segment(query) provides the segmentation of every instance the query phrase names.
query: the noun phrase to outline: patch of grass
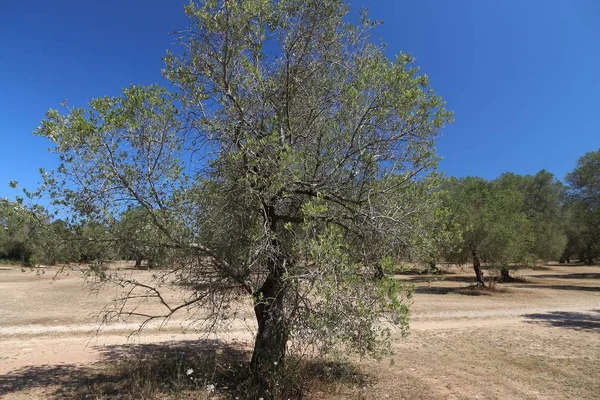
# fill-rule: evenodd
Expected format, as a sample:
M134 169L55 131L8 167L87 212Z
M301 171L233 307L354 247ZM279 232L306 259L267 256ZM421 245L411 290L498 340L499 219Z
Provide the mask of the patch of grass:
M88 368L73 365L28 367L0 377L0 396L10 393L32 388L41 388L48 391L47 398L73 399L89 398L94 399L147 399L186 398L204 399L219 395L234 396L242 393L242 384L247 379L248 363L248 352L244 349L224 345L216 341L185 341L171 343L116 346L108 346L103 349L103 360Z
M249 366L250 352L245 348L226 345L217 341L182 341L156 344L106 346L102 353L103 359L92 367L72 365L28 367L0 376L0 396L30 390L42 391L45 398L60 399L254 399L262 396L256 396L251 383ZM311 393L324 394L329 398L358 389L364 389L371 381L354 364L327 360L318 358L310 359L288 356L282 375L277 380L277 391L272 398L279 399L300 399Z

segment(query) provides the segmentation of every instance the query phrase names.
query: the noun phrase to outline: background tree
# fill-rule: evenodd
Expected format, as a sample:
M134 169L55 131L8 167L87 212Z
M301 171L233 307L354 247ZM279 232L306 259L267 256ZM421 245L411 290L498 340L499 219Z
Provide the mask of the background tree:
M531 239L531 225L522 211L524 202L520 193L515 190L504 187L496 182L489 182L482 178L468 177L459 179L454 178L449 181L447 186L448 194L447 199L453 222L460 232L460 244L445 255L450 262L463 263L472 261L478 285L484 285L481 262L486 262L495 266L499 266L503 277L508 278L509 264L517 262L523 262L528 258L527 245Z
M344 345L347 353L378 354L390 332L381 317L404 330L408 320L405 287L387 275L396 261L427 242L419 216L428 214L434 201L418 194L430 193L428 174L436 165L433 141L450 116L409 56L402 54L391 62L384 54L383 47L368 41L372 23L364 16L357 26L346 22L348 6L340 0L222 1L194 2L184 8L192 26L179 34L183 52L166 56L165 76L178 88L175 96L157 87L130 87L121 97L92 100L87 111L75 107L66 115L51 110L37 133L52 140L61 163L57 171L46 176L45 184L56 206L64 206L81 217L106 227L128 208L143 207L155 229L147 239L148 244L172 250L169 259L177 267L160 275L154 285L136 288L164 301L165 317L189 305L207 309L207 321L220 322L235 313L240 295L252 300L258 328L251 364L254 379L265 397L278 395L274 379L283 366L288 342L316 345L324 351ZM159 294L170 273L190 291L182 303L170 305ZM138 285L113 273L100 273L100 278L126 286Z
M568 255L573 252L577 254L580 260L592 264L594 259L600 255L600 150L587 153L578 160L577 166L571 173L567 174L566 180L569 185L569 208L571 219L570 223Z
M63 264L80 261L80 255L78 251L77 242L73 231L67 222L61 219L58 219L51 222L42 222L38 221L35 225L38 230L38 232L32 245L33 250L30 259L31 265L50 265Z
M0 199L0 259L16 261L27 264L33 251L33 237L35 234L27 212L19 203L12 202L5 199Z
M541 260L546 261L559 259L565 247L567 241L566 232L566 220L563 205L565 194L565 187L550 173L542 169L535 175L519 175L511 173L505 173L496 180L501 187L518 191L523 197L523 212L531 225L531 235L527 250L531 260Z
M132 259L136 262L135 267L139 269L142 268L142 261L146 259L146 267L150 269L157 266L163 266L167 262L166 257L168 250L159 245L153 240L159 233L152 220L151 216L145 208L141 206L137 206L128 209L121 215L119 220L115 221L111 228L114 236L118 237L118 251L121 258Z

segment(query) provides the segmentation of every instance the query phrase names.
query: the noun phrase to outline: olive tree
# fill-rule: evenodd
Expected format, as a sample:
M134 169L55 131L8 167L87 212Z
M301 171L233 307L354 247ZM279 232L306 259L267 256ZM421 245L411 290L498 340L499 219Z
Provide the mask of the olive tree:
M523 196L523 211L531 226L532 233L529 239L527 250L530 259L535 260L540 259L546 261L559 259L566 245L567 240L566 233L566 219L563 206L565 194L565 186L547 171L542 170L534 175L519 175L511 173L505 173L495 181L503 188L515 190Z
M569 196L568 207L571 218L571 226L569 230L569 245L568 252L577 252L580 260L592 265L594 259L600 255L600 150L587 153L578 160L577 166L571 173L567 174L566 180L569 185Z
M120 218L112 224L111 228L113 236L118 237L118 246L119 254L122 258L135 260L135 268L142 269L142 260L146 260L148 270L157 267L165 267L167 262L166 257L168 250L154 240L159 232L157 232L157 227L153 224L151 216L145 208L141 206L137 206L128 209L120 215Z
M448 260L459 263L464 263L472 261L478 285L484 285L481 263L486 262L494 266L500 267L503 278L509 278L509 264L526 261L528 254L528 244L532 239L531 225L523 211L523 197L518 191L503 187L496 182L491 182L482 178L472 177L458 179L454 178L449 181L447 185L448 194L447 199L453 223L460 233L460 243L445 255Z
M347 22L348 4L339 0L218 0L191 2L185 9L191 26L178 33L180 49L166 56L164 74L175 89L170 93L158 87L129 87L121 97L93 99L87 110L72 107L66 114L52 109L36 133L53 141L61 163L56 171L45 173L45 186L55 203L88 220L112 223L129 207L143 207L156 230L145 241L170 250L171 276L187 291L183 302L171 305L159 291L174 280L158 273L155 283L137 288L165 305L165 315L142 315L147 318L166 317L186 307L206 310L199 319L213 325L234 315L239 298L250 300L258 324L251 366L254 378L266 397L275 395L274 377L283 366L288 343L310 344L324 350L343 347L348 353L375 354L386 346L390 325L405 329L408 321L407 290L387 274L399 258L426 251L424 247L433 242L420 217L430 214L433 200L428 197L436 161L434 140L451 115L409 56L402 53L392 61L384 55L384 47L368 39L374 23L364 14L357 24ZM100 278L125 286L142 285L103 271Z
M0 259L17 261L24 265L31 265L41 261L53 261L46 258L43 249L43 245L45 241L44 231L49 227L47 216L40 212L37 217L29 208L24 206L22 198L17 198L15 202L7 199L0 199Z

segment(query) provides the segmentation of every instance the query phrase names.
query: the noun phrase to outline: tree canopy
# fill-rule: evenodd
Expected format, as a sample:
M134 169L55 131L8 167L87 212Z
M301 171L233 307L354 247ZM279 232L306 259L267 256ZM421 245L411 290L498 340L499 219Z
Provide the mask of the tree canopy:
M520 193L514 189L502 187L498 182L491 182L481 178L471 177L458 179L454 178L447 183L448 194L447 198L450 215L459 232L460 243L446 255L448 260L459 263L473 262L477 281L480 285L484 284L481 268L481 262L486 262L506 268L510 263L521 262L527 257L527 244L530 240L531 228L526 216L522 211L524 202Z
M549 172L542 170L534 175L519 175L512 173L505 173L497 179L498 184L505 188L515 190L523 196L523 206L522 211L527 218L531 228L531 234L527 249L531 261L540 260L546 261L559 259L565 248L566 242L565 225L566 221L563 208L565 193L565 186L561 183Z
M567 248L567 257L572 253L578 254L580 260L585 260L591 264L594 258L600 257L600 150L587 153L578 160L576 168L566 176L566 180L569 185L569 196L568 207L570 219L569 232L569 244Z

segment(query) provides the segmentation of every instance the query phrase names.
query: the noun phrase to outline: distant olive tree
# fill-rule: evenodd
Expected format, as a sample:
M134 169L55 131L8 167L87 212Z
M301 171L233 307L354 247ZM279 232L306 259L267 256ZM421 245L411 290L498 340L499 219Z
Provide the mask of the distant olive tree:
M22 264L27 264L33 252L33 237L35 233L29 214L21 204L4 199L0 199L0 259L22 262Z
M570 218L568 233L569 239L567 250L567 255L576 254L580 260L592 264L595 258L600 257L600 150L587 153L578 160L577 166L571 173L567 174L566 180L569 185L569 195L567 208Z
M147 269L167 266L168 260L169 249L156 243L155 239L160 233L152 220L152 217L145 207L139 205L128 209L119 216L121 217L111 225L112 235L118 239L117 242L118 253L121 258L135 260L135 268L142 269L142 261L145 260Z
M565 186L550 173L542 169L536 175L519 175L507 172L495 180L502 188L515 190L523 196L523 206L522 211L531 225L531 234L528 239L527 248L529 259L546 261L559 259L567 244L566 227L566 217L563 205L566 193Z
M481 267L483 261L495 266L499 267L503 278L509 278L509 264L514 263L522 263L528 260L528 246L532 239L531 224L523 211L524 203L523 196L516 190L504 187L496 182L491 182L482 178L472 177L458 179L454 178L449 180L446 187L448 194L446 198L452 221L459 233L460 242L446 254L446 258L450 261L458 263L472 262L478 285L484 285L483 273Z
M386 347L390 324L405 329L408 321L407 289L388 275L400 258L425 254L435 241L424 220L435 218L436 196L428 196L438 180L431 174L436 162L434 139L452 116L406 54L389 61L383 47L368 40L373 24L364 14L359 24L348 23L348 7L343 0L206 1L184 7L192 25L179 33L181 51L167 54L164 74L177 89L172 94L156 86L127 88L121 97L93 99L88 108L72 108L66 115L52 109L36 133L53 141L61 165L45 175L45 186L56 207L63 206L80 217L105 225L113 223L127 208L142 207L154 228L145 243L170 250L171 275L157 274L152 286L102 271L99 277L129 288L160 300L166 309L163 315L141 315L147 318L166 317L183 308L195 306L207 310L201 320L210 325L234 316L239 298L251 300L258 327L251 364L255 382L265 397L277 396L276 376L283 366L288 343L312 345L325 351L342 346L347 353L376 354ZM183 301L172 305L160 290L173 280L189 291Z

